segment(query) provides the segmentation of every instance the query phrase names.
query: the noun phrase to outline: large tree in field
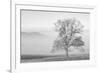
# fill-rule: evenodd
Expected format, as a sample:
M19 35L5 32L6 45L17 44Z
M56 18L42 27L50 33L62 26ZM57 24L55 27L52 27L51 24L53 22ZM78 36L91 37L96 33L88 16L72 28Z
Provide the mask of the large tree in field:
M83 27L83 26L80 21L75 19L76 18L73 18L69 19L57 20L57 22L55 24L55 31L58 32L58 35L55 41L54 40L53 48L52 52L53 51L61 49L64 49L66 53L67 58L69 58L69 56L68 51L71 46L76 47L80 47L84 45L84 43L82 39L81 34Z

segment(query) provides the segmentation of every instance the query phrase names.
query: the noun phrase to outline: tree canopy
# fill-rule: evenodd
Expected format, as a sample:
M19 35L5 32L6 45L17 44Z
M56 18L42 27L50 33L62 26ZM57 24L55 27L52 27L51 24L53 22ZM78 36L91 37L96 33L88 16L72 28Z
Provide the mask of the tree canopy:
M54 40L53 50L66 49L67 49L71 46L78 47L80 47L84 45L84 41L82 39L81 35L77 35L80 34L81 34L83 27L83 26L80 21L75 19L76 18L73 18L69 19L57 20L57 22L55 24L55 31L58 32L58 35L55 41Z

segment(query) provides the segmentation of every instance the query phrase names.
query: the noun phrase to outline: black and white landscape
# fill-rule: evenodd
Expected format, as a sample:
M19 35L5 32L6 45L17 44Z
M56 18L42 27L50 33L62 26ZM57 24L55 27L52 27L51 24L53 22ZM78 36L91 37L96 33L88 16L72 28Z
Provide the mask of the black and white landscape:
M38 10L40 11L32 10L21 10L21 38L21 48L21 63L38 62L56 61L67 61L84 60L89 60L89 49L90 51L89 44L89 14L87 13L82 13L66 12L62 12L46 11Z

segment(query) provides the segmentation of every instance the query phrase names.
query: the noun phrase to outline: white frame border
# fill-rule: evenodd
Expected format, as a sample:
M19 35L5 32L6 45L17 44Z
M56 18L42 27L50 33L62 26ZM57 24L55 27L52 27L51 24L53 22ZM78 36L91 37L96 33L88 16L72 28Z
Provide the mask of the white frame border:
M44 70L49 69L64 69L65 67L68 68L77 67L81 67L94 66L96 62L95 61L95 47L94 46L95 42L94 38L95 40L95 31L94 33L95 29L95 8L91 6L86 7L80 6L78 6L78 7L74 5L75 6L71 5L67 6L66 4L66 6L64 5L56 4L56 6L52 4L48 4L48 5L44 3L45 4L38 5L38 3L33 3L35 4L29 3L26 4L24 3L11 2L11 71L12 73L17 72L23 71L22 72L26 70L28 71L32 71L34 68L34 71L39 70L46 69ZM67 64L65 63L66 61L56 62L50 62L34 63L22 64L18 63L20 62L19 58L20 60L19 54L19 50L17 49L17 52L16 49L17 48L19 48L21 47L18 47L18 42L20 41L19 38L21 37L18 37L20 31L19 24L18 26L19 22L19 20L18 19L20 14L19 14L20 12L19 11L21 7L20 7L16 9L17 6L22 6L23 9L26 5L26 9L28 5L29 8L27 9L33 9L31 8L35 6L35 9L40 10L42 9L38 9L38 7L42 7L47 10L51 8L52 11L52 8L57 9L57 7L59 11L59 8L64 9L62 8L67 9L69 9L66 11L72 11L76 12L75 11L77 12L77 10L81 12L89 12L91 16L90 20L91 18L91 21L90 36L93 36L89 38L91 39L90 41L93 43L89 46L93 48L94 48L94 49L92 49L90 57L91 59L88 61L68 61L67 60ZM55 63L55 67L54 65Z

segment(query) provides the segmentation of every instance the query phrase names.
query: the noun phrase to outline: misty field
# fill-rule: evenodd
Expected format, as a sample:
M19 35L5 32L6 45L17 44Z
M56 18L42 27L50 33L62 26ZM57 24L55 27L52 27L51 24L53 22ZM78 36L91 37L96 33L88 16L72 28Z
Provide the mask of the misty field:
M76 54L78 55L73 54L68 57L70 58L66 58L66 56L64 55L60 55L52 56L48 56L34 55L35 56L29 55L22 55L21 57L21 61L22 63L35 62L43 62L56 61L69 61L82 60L89 60L89 54Z
M86 34L89 32L86 31L83 37L85 42L85 46L84 48L85 52L80 52L80 51L78 48L77 50L73 48L74 49L69 49L72 51L69 51L69 58L66 57L65 52L61 51L55 52L56 53L51 53L53 41L55 38L54 39L55 35L50 36L48 35L42 34L38 32L34 32L28 33L30 32L25 32L21 34L21 63L25 63L36 62L42 62L57 61L73 61L77 60L75 61L80 60L89 60L89 41L88 37L90 37Z

